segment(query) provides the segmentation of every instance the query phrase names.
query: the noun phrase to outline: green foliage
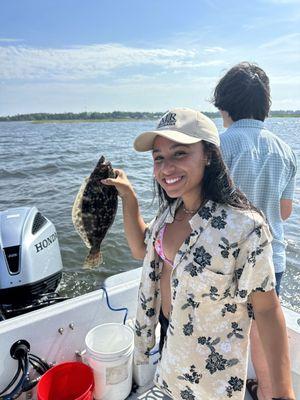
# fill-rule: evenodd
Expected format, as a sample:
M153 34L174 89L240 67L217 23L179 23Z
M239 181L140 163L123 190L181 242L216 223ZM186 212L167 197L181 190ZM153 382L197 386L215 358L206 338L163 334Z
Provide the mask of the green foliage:
M88 112L74 113L70 112L64 113L41 113L23 114L19 114L12 116L6 116L0 117L0 121L28 121L35 122L42 121L40 122L78 121L107 121L142 120L157 120L164 114L161 112L136 112L116 111L111 112ZM276 111L271 111L270 116L273 117L300 117L300 110L293 111L287 110L280 110ZM204 114L211 118L216 118L220 117L219 112L204 112Z
M115 111L111 112L107 112L103 113L98 112L64 113L44 113L22 114L11 116L0 117L0 121L50 121L66 121L79 120L83 121L87 120L91 122L95 120L123 120L158 119L164 114L159 112L155 113L145 112L132 112Z

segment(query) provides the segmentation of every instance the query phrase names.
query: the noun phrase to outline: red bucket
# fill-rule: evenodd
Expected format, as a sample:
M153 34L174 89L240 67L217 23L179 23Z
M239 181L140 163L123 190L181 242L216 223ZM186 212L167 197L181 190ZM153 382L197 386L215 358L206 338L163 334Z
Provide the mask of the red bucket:
M93 400L93 394L94 382L92 369L88 366L79 362L64 362L53 367L44 374L38 384L37 389L37 400Z

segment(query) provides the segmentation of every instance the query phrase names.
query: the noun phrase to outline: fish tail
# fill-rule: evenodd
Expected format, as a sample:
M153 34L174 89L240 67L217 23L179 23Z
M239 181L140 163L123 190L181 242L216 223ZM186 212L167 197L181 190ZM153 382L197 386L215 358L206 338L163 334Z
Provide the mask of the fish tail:
M83 266L84 269L91 269L96 267L103 262L102 254L99 249L96 250L92 248L91 249L89 253L85 259Z

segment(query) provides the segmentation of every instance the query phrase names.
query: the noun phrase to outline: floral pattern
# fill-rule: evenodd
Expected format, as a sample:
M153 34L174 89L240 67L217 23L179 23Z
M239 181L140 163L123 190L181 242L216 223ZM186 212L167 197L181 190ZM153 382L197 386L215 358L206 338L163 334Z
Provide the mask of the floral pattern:
M204 267L195 265L194 263L190 263L184 267L185 271L187 271L190 275L191 277L196 276L202 272Z
M219 337L212 341L211 337L205 338L207 337L200 337L197 342L201 345L206 345L210 351L210 353L205 361L206 361L206 365L205 368L211 373L209 374L213 374L218 371L225 370L226 367L231 367L234 365L238 364L238 359L232 359L228 360L221 354L217 352L215 346L221 342L219 341L221 341Z
M229 386L226 387L227 395L230 399L233 395L232 392L235 391L242 391L244 385L244 381L241 379L237 377L231 377L229 381L228 380Z
M236 242L230 244L228 240L224 237L221 238L221 242L218 246L222 249L221 254L223 258L228 258L230 254L230 250L238 247L238 243ZM239 249L237 249L233 251L232 254L234 257L236 259L239 253Z
M188 317L189 321L185 324L183 326L183 332L185 336L191 336L193 333L194 329L193 324L193 320L191 315L189 313Z
M244 396L247 365L248 336L253 315L253 309L249 295L254 291L267 291L273 289L275 280L272 261L271 236L264 220L258 213L239 210L209 201L190 221L191 234L184 242L175 256L171 279L171 311L168 331L155 376L155 381L158 387L173 399L195 400L203 398L213 400L230 398L234 400L242 400ZM162 210L158 216L148 227L145 239L147 246L139 292L139 300L135 328L135 348L134 363L139 364L148 363L151 350L155 344L155 331L161 306L160 281L162 262L153 248L157 235L164 223L172 223L179 202L175 202L171 209Z
M209 293L206 293L202 294L202 297L206 297L209 296L211 300L216 301L217 299L220 295L218 292L218 288L213 286L211 286L209 290Z
M184 373L183 375L179 376L178 377L179 380L186 380L190 382L190 383L194 383L198 384L199 383L201 378L202 378L202 375L197 372L195 365L191 365L189 371L189 373Z
M187 386L186 385L186 389L181 391L180 394L181 395L181 399L188 400L194 400L196 399L194 393L193 395L193 391Z
M201 218L205 220L209 220L212 216L211 210L210 207L204 207L206 206L202 207L199 211L198 214Z
M237 304L233 303L234 304L227 304L229 303L225 304L221 311L222 316L224 317L226 314L226 312L235 313L237 310Z
M200 265L200 267L204 268L205 267L208 265L211 265L211 260L212 256L207 252L203 246L198 247L200 248L196 248L195 252L193 253L194 257L194 262L195 262Z
M191 294L188 294L188 296L186 300L186 303L181 306L182 310L186 309L188 307L192 307L194 309L199 307L200 303L201 302L196 302L194 299L195 297L193 293L189 293Z

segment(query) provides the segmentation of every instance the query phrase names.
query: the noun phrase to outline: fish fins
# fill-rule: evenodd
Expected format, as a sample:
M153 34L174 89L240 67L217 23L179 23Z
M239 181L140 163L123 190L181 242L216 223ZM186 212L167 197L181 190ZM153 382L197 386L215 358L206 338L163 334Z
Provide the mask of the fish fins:
M103 261L102 254L100 251L100 250L95 251L94 249L91 249L89 253L85 259L83 266L84 269L92 269L96 267L101 264L102 264Z

